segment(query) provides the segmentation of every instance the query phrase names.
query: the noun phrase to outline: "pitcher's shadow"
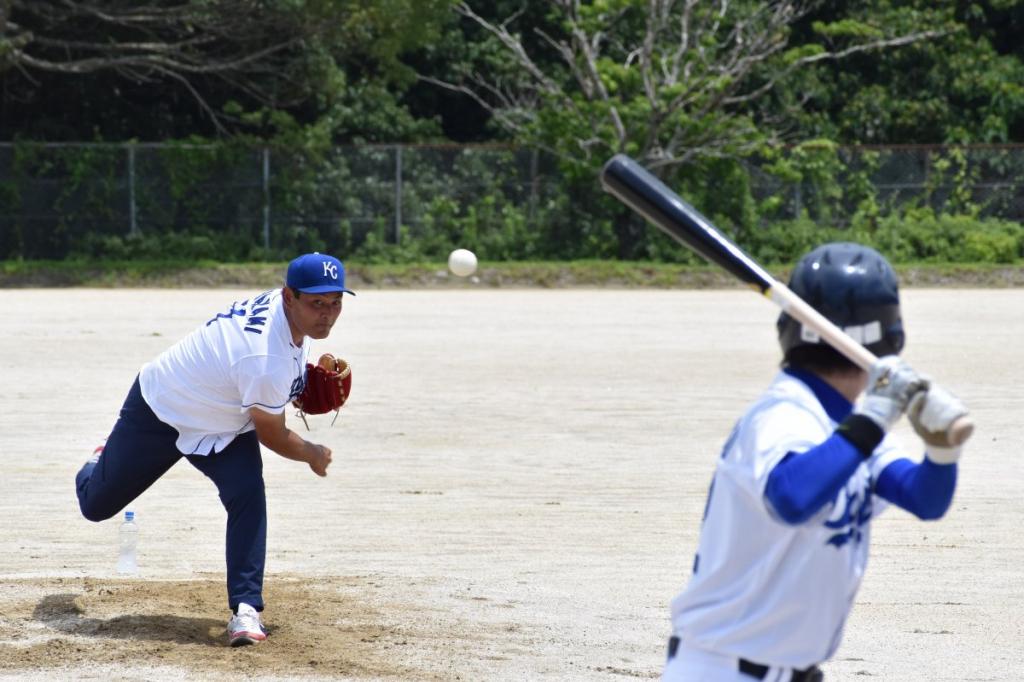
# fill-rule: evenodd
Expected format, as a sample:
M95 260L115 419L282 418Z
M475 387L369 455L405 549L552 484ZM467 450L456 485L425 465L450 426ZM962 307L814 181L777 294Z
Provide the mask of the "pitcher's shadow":
M225 632L226 620L168 615L122 615L106 619L86 617L76 602L77 595L72 593L61 593L44 596L33 610L33 618L53 629L70 635L103 638L163 641L181 644L200 644L208 646L227 647L227 640Z

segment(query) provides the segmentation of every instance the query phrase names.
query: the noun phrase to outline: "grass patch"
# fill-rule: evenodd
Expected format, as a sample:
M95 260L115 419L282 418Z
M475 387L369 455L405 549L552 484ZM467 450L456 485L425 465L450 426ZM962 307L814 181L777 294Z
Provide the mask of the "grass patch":
M603 260L576 261L482 262L471 278L459 278L450 274L444 262L389 264L364 264L347 261L348 285L353 288L516 287L565 288L573 287L646 288L731 288L744 286L719 268L709 265L691 265ZM0 261L0 288L37 287L267 288L281 286L287 262L237 263L172 260L154 261ZM895 265L903 286L950 286L1009 287L1024 286L1024 265L907 263ZM786 279L791 265L764 268L782 281Z

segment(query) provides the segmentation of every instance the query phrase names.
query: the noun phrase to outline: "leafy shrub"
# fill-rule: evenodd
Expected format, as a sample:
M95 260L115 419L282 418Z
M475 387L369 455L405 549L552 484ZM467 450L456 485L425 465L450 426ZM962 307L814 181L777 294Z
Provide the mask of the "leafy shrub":
M1024 229L1017 223L991 218L983 219L961 215L937 215L929 208L909 210L902 214L889 215L879 219L876 226L862 225L853 227L852 233L857 240L872 245L894 262L1013 263L1024 253Z
M805 217L797 220L781 221L753 230L744 247L757 261L768 264L781 264L794 262L813 248L823 243L834 241L845 241L851 238L847 231L823 228L813 221Z
M72 258L95 260L191 260L196 261L209 260L232 262L242 261L247 254L247 249L230 235L216 232L199 232L193 233L171 232L164 234L152 234L120 236L89 233L75 243L70 252Z
M1021 253L1021 245L1020 230L1018 229L1014 235L1008 231L981 231L971 232L965 235L963 246L964 261L972 262L1008 264L1015 262Z

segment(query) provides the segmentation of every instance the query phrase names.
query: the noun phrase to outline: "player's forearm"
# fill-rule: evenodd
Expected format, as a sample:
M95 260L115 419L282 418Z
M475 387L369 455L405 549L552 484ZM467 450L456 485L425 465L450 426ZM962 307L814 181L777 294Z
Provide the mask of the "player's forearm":
M847 440L839 434L834 434L819 445L803 453L791 455L774 467L769 477L765 491L766 498L780 518L791 525L804 522L835 497L863 460L861 453Z
M896 460L884 469L878 479L875 492L883 498L908 511L923 520L934 520L942 517L950 506L956 486L957 472L957 464L937 464L926 458L919 465L905 459Z
M295 432L283 426L280 430L276 429L268 433L257 432L260 442L266 447L281 456L291 460L309 463L315 455L313 451L318 446L304 439Z

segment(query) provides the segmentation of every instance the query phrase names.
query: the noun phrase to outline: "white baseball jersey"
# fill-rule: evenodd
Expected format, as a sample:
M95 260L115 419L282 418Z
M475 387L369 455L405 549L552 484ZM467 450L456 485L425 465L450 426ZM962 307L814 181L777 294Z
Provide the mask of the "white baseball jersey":
M861 464L835 499L808 521L792 526L777 518L763 496L771 469L789 452L801 453L825 441L837 427L811 388L798 378L781 371L767 390L737 422L720 455L709 493L694 570L686 589L673 600L671 607L674 632L689 646L770 665L804 668L827 660L838 648L842 630L863 576L868 556L870 520L889 504L872 493L872 482L899 454L888 436L871 457Z
M142 396L160 420L174 427L180 433L175 445L184 454L206 455L222 451L237 435L254 429L248 410L253 406L278 415L302 389L309 342L304 336L302 345L295 346L284 311L281 290L277 289L234 304L225 312L220 312L141 369L139 379Z

